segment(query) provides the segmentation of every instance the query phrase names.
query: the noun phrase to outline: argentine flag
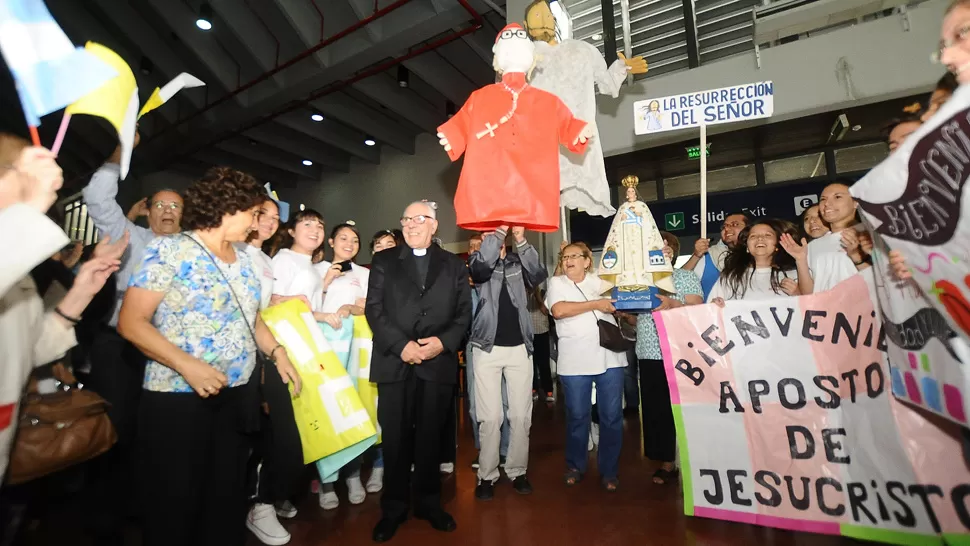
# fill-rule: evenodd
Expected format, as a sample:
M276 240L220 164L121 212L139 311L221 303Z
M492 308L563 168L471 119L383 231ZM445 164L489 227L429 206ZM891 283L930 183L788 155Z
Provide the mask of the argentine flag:
M42 116L63 108L96 89L118 74L114 69L81 48L76 48L55 21L42 0L0 0L0 51L15 80L17 89L28 125L38 126Z

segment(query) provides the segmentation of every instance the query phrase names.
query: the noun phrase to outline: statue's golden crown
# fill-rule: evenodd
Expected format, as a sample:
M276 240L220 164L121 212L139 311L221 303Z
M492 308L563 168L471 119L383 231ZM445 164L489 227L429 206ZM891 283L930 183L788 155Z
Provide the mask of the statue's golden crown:
M622 185L628 188L633 188L637 187L639 182L639 178L635 175L628 175L622 179Z

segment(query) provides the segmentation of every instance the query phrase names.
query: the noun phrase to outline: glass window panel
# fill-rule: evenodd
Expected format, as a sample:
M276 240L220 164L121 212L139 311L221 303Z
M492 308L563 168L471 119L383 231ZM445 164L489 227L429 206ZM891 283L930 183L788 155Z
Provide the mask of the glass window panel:
M825 177L828 173L824 153L820 153L764 162L765 174L765 180L768 184L794 180L806 179L816 177Z
M838 173L848 173L868 170L875 166L888 157L888 147L883 143L876 143L866 145L840 149L835 150L835 158L836 168Z
M707 185L708 193L712 193L755 186L757 182L755 166L751 164L741 166L709 171L707 177ZM700 172L686 175L664 179L664 195L666 199L696 195L700 194Z

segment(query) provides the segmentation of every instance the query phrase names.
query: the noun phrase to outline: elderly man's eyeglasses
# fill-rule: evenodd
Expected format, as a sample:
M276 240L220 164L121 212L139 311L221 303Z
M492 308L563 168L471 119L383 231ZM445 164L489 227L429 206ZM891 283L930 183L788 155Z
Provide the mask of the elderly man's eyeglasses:
M425 224L429 220L434 220L434 217L426 215L417 215L409 217L407 216L402 217L400 221L402 226L406 226L410 223L419 224L417 225Z
M155 208L159 210L169 209L173 211L181 210L182 206L179 202L170 202L156 201L151 205Z

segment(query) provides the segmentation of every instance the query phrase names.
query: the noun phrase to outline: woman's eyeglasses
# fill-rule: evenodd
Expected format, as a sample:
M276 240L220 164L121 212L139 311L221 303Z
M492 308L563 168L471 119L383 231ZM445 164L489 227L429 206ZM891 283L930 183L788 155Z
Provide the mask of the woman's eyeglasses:
M563 255L562 259L563 261L572 260L576 260L588 257L584 254L569 254L567 255Z

